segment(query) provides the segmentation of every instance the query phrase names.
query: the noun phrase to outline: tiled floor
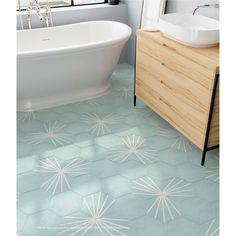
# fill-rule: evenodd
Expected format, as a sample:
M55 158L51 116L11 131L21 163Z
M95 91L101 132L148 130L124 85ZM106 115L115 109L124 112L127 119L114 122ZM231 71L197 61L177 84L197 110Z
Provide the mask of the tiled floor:
M29 113L18 113L18 160L17 164L18 180L17 200L18 212L18 235L25 236L54 236L58 235L67 236L87 235L100 236L193 236L219 236L218 220L219 182L219 150L208 152L205 167L200 167L201 151L196 148L174 129L147 107L139 102L136 108L132 107L133 91L133 68L126 64L119 64L112 76L112 91L105 96L97 99Z

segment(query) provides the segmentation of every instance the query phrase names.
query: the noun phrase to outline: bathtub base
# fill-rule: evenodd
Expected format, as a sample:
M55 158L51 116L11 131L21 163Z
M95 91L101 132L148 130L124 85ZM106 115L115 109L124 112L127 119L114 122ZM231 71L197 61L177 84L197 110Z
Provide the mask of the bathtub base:
M59 106L78 102L92 99L97 98L103 96L109 92L111 88L111 85L109 81L106 84L98 88L94 89L89 89L85 91L77 90L63 95L61 94L57 96L45 97L40 99L30 100L18 100L17 105L17 111L22 112L24 112L35 111Z

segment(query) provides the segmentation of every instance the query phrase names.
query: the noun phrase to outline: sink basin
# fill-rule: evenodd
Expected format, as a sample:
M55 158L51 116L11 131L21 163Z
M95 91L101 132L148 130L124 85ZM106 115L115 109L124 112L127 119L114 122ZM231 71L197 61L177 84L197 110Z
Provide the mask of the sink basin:
M209 47L217 45L219 42L219 21L204 16L188 14L174 13L166 14L161 16L159 20L159 29L165 36L170 38L183 44L188 45L194 47Z

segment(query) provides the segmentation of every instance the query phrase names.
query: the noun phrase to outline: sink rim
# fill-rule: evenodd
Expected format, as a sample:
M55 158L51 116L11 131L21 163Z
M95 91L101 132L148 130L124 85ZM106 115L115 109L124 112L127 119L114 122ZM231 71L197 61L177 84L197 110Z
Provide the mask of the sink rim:
M168 13L170 14L165 14L160 17L159 22L159 29L165 36L182 44L194 47L203 48L215 46L219 44L219 21L205 16L198 15L194 15L187 13ZM183 21L183 23L187 22L186 25L181 25Z
M193 15L189 13L167 13L169 14L164 14L160 16L159 23L161 22L162 23L169 24L176 27L183 29L190 30L205 31L218 31L219 29L219 20L218 20L208 17L200 15ZM197 29L193 27L190 26L184 27L180 25L175 23L176 22L171 22L169 19L170 16L183 17L181 18L185 17L194 18L202 20L207 20L209 22L218 25L213 29L209 28L203 29Z

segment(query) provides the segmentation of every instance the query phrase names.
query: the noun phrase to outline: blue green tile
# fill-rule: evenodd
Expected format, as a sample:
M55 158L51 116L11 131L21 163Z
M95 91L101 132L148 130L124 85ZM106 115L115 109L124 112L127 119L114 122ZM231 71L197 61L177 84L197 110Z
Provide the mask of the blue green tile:
M188 198L184 201L180 202L177 202L176 204L179 209L181 209L181 214L186 218L199 224L203 224L204 222L208 221L216 216L216 211L215 213L216 205L213 203L211 203L207 201L205 201L201 198L197 197L191 197L193 198Z
M188 219L184 218L180 218L176 220L169 222L165 225L164 235L167 236L200 236L200 232L198 224Z
M82 197L75 193L70 191L66 191L66 192L58 194L52 197L51 200L49 208L52 211L61 216L64 216L75 212L79 210L81 206L82 202Z
M17 142L17 157L19 158L24 157L31 154L32 153L32 149L31 145L28 144L24 142Z
M189 154L187 153L176 152L175 150L171 149L166 149L159 152L159 156L162 161L171 165L177 165L182 164L186 162L188 162L188 158Z
M219 220L215 218L205 223L200 226L201 234L199 235L206 236L219 236Z
M114 204L112 209L111 210L118 216L128 219L129 221L146 215L145 211L144 204L138 197L132 194L128 194L118 198Z
M90 146L89 146L81 148L81 155L83 158L84 159L90 161L98 161L104 159L106 159L108 154L107 151L108 153L107 149L106 149L102 147L97 145L92 145Z
M61 218L57 215L49 210L45 210L31 215L28 219L25 225L24 230L29 236L51 236L56 234L60 229L61 228L57 228L60 226L60 222Z
M50 201L51 198L49 194L45 193L44 191L40 189L41 190L36 190L22 194L22 195L19 201L18 202L19 209L24 213L27 214L33 214L40 211L45 210L48 208Z
M22 231L18 231L16 235L17 236L29 236L29 235Z
M75 178L71 185L71 190L79 194L79 195L84 197L88 195L92 194L96 192L101 191L102 187L101 184L101 180L96 177L95 177L91 175L82 175L84 176L80 176L76 178Z
M176 172L178 176L179 177L185 179L185 180L195 182L193 181L198 181L204 178L205 174L204 172L204 168L201 165L197 166L189 163L185 163L181 165L178 165L176 168Z
M212 180L203 180L194 184L194 187L195 195L210 202L219 201L219 187L218 183L212 182L210 181Z
M19 210L17 210L17 231L20 232L23 230L25 224L28 217L28 215Z
M81 123L78 119L77 121L71 122L67 125L66 130L69 134L76 136L76 135L80 135L82 133L86 133L88 130L89 126L87 124Z
M144 216L130 222L130 236L152 236L168 236L168 234L164 235L164 227L162 223L158 222L154 219L148 216Z
M46 109L42 110L41 109L38 113L37 111L36 119L39 121L43 122L43 123L52 121L53 120L57 120L58 118L57 112L56 114L53 110L54 109Z
M92 174L98 177L99 178L105 178L116 175L118 171L118 168L117 164L111 161L107 160L100 160L102 161L97 161L92 163L91 166L90 170L90 174Z
M17 180L17 191L21 193L22 193L38 189L39 188L40 188L42 180L40 176L36 172L32 171L24 173L23 174L19 174Z
M158 180L169 179L171 177L175 177L176 175L176 168L174 166L170 165L167 164L161 161L160 161L156 163L151 165L147 168L147 174L148 176Z
M133 96L134 72L133 67L127 64L119 64L110 79L112 86L110 91L102 97L67 105L42 110L35 112L18 112L17 123L17 182L18 234L32 236L80 235L95 236L116 235L139 236L202 236L214 234L218 235L219 201L219 150L214 150L207 153L205 168L200 165L202 151L193 145L163 119L137 98L137 107L133 107ZM106 221L106 230L96 227L95 223L99 223L101 218ZM85 221L92 226L76 233L78 227ZM50 127L58 126L57 135L45 132ZM81 164L85 164L86 170L81 171ZM161 198L163 203L158 208L158 202ZM112 223L117 223L119 228L114 228ZM94 117L100 118L94 123ZM69 163L75 165L66 168ZM108 121L102 118L108 117ZM114 118L108 116L112 114Z
M151 126L147 124L146 125L142 124L144 125L141 125L133 127L131 126L128 130L122 131L116 134L122 137L135 134L135 135L145 137L143 138L151 137L156 135L156 130Z
M19 158L17 160L17 174L21 174L25 172L28 172L34 170L35 166L36 166L37 160L35 156L25 156L27 157Z
M94 136L87 132L83 133L80 133L75 135L74 137L75 141L74 144L77 146L81 147L85 147L93 145L95 143L94 138L95 140Z
M81 148L79 146L73 145L65 145L67 146L59 147L56 149L55 148L54 156L61 160L68 160L76 158L79 158L81 155Z
M121 138L118 136L111 134L112 135L101 136L103 137L98 137L95 139L94 140L95 144L96 144L105 148L110 148L118 146L116 145L121 145L122 143Z
M126 194L131 193L131 182L125 178L121 176L115 176L107 178L102 181L102 188L104 192L116 198Z
M78 114L74 112L66 112L68 113L63 113L57 114L58 118L57 116L58 121L59 121L66 124L75 123L80 123L79 117L80 118L79 114Z
M54 112L59 114L63 114L67 113L66 114L70 112L73 112L74 110L74 108L73 104L69 104L67 105L60 106L50 109Z
M139 178L146 175L147 174L147 170L146 169L143 165L142 163L135 161L131 160L123 163L119 165L119 174L124 177L131 180Z

